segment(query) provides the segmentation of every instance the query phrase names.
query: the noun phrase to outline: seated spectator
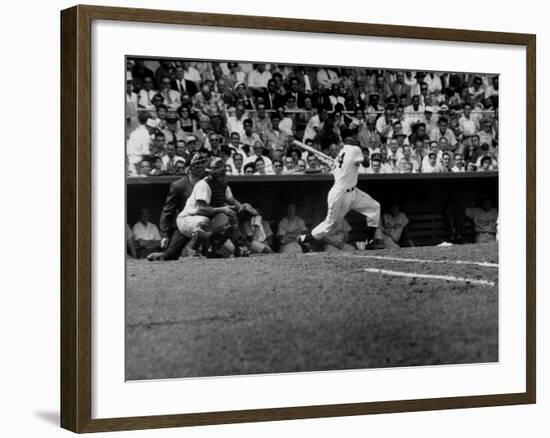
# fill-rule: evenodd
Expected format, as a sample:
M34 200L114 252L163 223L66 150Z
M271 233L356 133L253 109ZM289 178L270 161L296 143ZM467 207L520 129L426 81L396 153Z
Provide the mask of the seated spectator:
M468 161L466 168L466 172L475 172L477 171L477 167L475 163L469 162Z
M143 88L139 91L138 98L138 108L149 110L155 110L155 106L153 104L153 100L154 96L159 92L154 89L154 81L152 77L145 77L142 82Z
M296 162L292 156L288 156L284 157L284 166L282 174L291 174L296 172Z
M137 258L144 258L149 254L160 250L161 238L158 227L149 221L149 213L147 207L141 207L139 210L139 217L138 222L134 225L132 231L134 236Z
M252 162L245 165L244 166L244 174L247 175L253 175L257 172L256 171L255 163Z
M138 115L138 120L140 124L130 135L127 142L127 150L128 164L130 173L138 174L136 166L142 161L144 157L149 156L151 153L152 134L157 130L158 123L152 119L148 112L143 112Z
M455 153L454 156L454 164L451 170L453 172L465 172L465 162L462 154L460 153Z
M476 163L476 165L478 169L478 171L483 172L490 171L494 170L493 161L492 157L490 155L486 155L481 157L480 158Z
M321 171L321 167L319 161L316 156L312 153L309 153L306 158L306 173L320 173Z
M272 175L274 174L271 163L268 167L262 157L259 157L255 159L254 163L255 175Z
M163 97L165 105L170 109L176 110L181 104L181 96L179 92L175 90L171 89L171 80L169 76L165 76L161 78L159 94Z
M260 143L262 142L259 135L253 131L253 123L251 119L246 119L243 121L244 135L245 136L241 136L241 143L246 146L248 146L251 150L255 143L259 142Z
M238 152L234 152L233 156L225 163L230 165L232 170L232 174L235 175L243 175L245 174L244 169L244 159L242 153Z
M333 231L333 232L324 237L323 242L323 251L328 252L350 251L354 251L356 249L351 245L349 243L349 234L352 229L348 222L344 218Z
M444 152L442 153L441 162L441 171L444 172L450 172L452 171L451 164L451 156L449 152Z
M281 159L275 159L272 161L273 165L273 171L275 175L282 175L284 167L283 162Z
M400 211L399 207L396 203L391 206L390 212L382 215L382 221L383 241L387 249L396 249L400 248L399 242L401 239L406 226L408 225L409 221L404 212Z
M244 125L244 121L247 120L247 117L244 104L241 102L236 105L235 113L227 118L227 131L231 133L237 132L241 138L245 136Z
M408 165L412 166L412 172L417 173L420 169L420 165L415 158L412 157L412 148L408 145L404 145L402 149L402 157L399 161L397 165L399 171L404 172L405 170L405 166Z
M498 211L492 206L492 202L488 199L483 199L481 207L470 207L466 208L465 213L468 218L471 219L474 224L475 232L475 243L484 243L491 242L496 240L497 225L498 217Z
M253 146L252 154L246 158L245 157L244 163L246 164L251 163L255 163L260 158L264 163L265 167L271 169L272 165L272 162L270 158L264 155L263 156L264 149L263 145L260 141L256 141Z
M273 235L269 222L264 219L261 215L261 211L257 210L259 214L245 221L242 226L244 237L245 235L247 246L251 253L256 254L267 254L272 253Z
M298 159L296 165L296 169L295 173L298 174L304 174L306 170L306 161L302 159Z
M280 245L280 253L297 254L302 253L302 250L297 241L297 237L307 231L306 223L300 217L296 216L296 208L295 204L289 204L287 208L287 214L279 223L277 231L277 235Z
M414 169L413 163L411 162L405 162L402 169L401 173L411 174L416 172Z
M139 167L137 176L140 177L147 177L149 176L152 169L151 166L150 161L146 160L142 160L139 164Z
M456 138L454 134L450 128L449 130L449 121L447 117L440 117L438 121L438 128L433 130L430 136L431 140L439 142L441 138L445 138L453 151L456 148L457 142Z
M378 153L377 153L372 156L369 169L368 167L367 170L366 174L379 174L386 173L385 169L382 166L381 158Z
M150 176L160 176L164 174L163 169L163 164L162 157L158 156L156 156L153 160L153 164L152 168L149 173Z
M184 161L177 161L175 164L175 170L174 175L178 176L182 176L187 174L187 170L186 165Z
M427 160L422 166L422 172L425 173L437 173L442 171L440 164L438 163L437 154L436 152L432 151L431 150L428 154Z
M179 116L179 120L182 131L188 134L194 133L197 129L197 125L196 120L191 117L191 113L189 107L182 105L177 112Z

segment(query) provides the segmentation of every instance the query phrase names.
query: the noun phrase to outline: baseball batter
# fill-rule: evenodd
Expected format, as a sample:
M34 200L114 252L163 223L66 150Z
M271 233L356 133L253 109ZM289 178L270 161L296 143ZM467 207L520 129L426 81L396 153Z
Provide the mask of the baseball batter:
M354 144L345 144L337 155L333 166L334 184L327 195L328 211L325 220L319 224L309 233L298 238L299 244L307 251L307 244L316 241L321 241L335 230L350 210L354 210L366 217L367 226L375 229L373 241L369 245L370 249L384 249L380 224L380 204L370 196L356 187L360 165L368 167L368 159L364 157L361 148ZM347 143L353 143L349 139Z

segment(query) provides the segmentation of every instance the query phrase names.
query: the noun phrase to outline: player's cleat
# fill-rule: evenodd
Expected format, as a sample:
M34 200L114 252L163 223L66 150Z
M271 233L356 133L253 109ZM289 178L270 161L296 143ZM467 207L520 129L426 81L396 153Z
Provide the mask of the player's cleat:
M163 252L155 252L150 254L146 257L148 261L159 261L163 260Z
M378 250L385 249L385 245L382 239L373 239L366 247L367 250Z
M309 242L307 240L308 235L307 234L303 234L297 237L297 241L301 248L303 252L304 253L308 253L312 250L311 249Z

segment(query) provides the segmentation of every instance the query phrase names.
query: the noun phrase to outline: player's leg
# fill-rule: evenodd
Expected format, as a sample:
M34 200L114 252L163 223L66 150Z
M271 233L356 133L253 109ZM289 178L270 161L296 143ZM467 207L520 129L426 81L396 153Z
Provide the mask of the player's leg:
M373 233L373 238L369 245L369 249L382 249L385 247L383 241L383 236L380 217L381 215L381 208L379 203L366 193L356 188L353 193L353 197L351 203L351 209L361 214L366 217L366 222L367 226Z
M349 211L351 199L351 192L346 192L339 190L335 190L334 188L329 191L327 199L327 214L324 220L306 234L299 236L297 240L304 253L310 251L310 245L318 246L318 250L322 250L324 238L330 234Z
M201 256L201 247L203 249L212 233L210 227L210 220L207 216L194 215L192 216L187 216L177 219L177 223L178 229L182 235L190 237L190 244L192 251L192 255L197 256Z
M146 258L150 261L167 260L177 260L181 255L184 249L190 240L190 237L184 236L177 228L172 234L170 238L169 242L165 250L161 252L151 254Z

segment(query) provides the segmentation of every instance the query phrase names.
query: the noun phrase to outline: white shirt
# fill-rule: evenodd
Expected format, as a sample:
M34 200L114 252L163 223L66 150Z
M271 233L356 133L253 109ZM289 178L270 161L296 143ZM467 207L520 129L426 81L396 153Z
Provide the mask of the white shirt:
M155 108L153 104L152 103L153 97L159 92L156 90L152 90L146 91L145 89L141 89L139 93L138 98L138 105L146 109L153 109Z
M321 129L323 124L322 124L320 120L319 115L314 115L316 116L311 117L306 126L304 133L303 140L304 142L309 139L314 140L317 135L317 131L313 128L316 128Z
M464 115L460 117L459 122L459 128L465 136L471 136L475 134L477 130L477 124L475 120L474 121L472 117L468 118L467 119Z
M211 189L209 185L204 178L196 183L190 196L187 200L184 208L178 217L183 217L196 214L198 207L197 201L204 201L208 206L210 203L212 194ZM225 199L229 200L233 198L233 196L230 188L227 185Z
M332 172L335 180L333 187L342 190L347 190L356 186L359 172L359 165L364 159L362 151L359 146L349 145L344 145L338 154L335 160L335 167Z
M181 104L181 96L179 92L175 90L169 89L171 90L164 90L158 93L163 96L164 100L164 103L168 108L173 109L178 109Z
M130 164L134 165L140 162L144 155L148 155L150 152L149 148L151 141L151 136L147 129L144 125L139 125L130 135L127 144L127 153L128 159Z
M139 220L134 226L132 230L134 235L134 240L160 240L161 238L159 231L157 226L149 222L144 226Z
M271 73L265 70L261 73L257 70L252 70L248 75L248 86L254 88L267 88L267 83L272 77Z
M243 123L247 117L245 113L239 120L236 115L233 115L227 118L227 126L229 133L230 134L234 132L240 133L239 134L241 138L245 137L245 133Z
M197 83L201 83L201 77L199 71L192 67L189 67L187 71L184 72L184 79Z
M264 162L267 169L266 170L266 174L268 170L272 170L272 162L270 158L266 156L260 156L260 157L254 154L244 159L243 168L249 163L255 163L255 161L259 158L261 158Z

